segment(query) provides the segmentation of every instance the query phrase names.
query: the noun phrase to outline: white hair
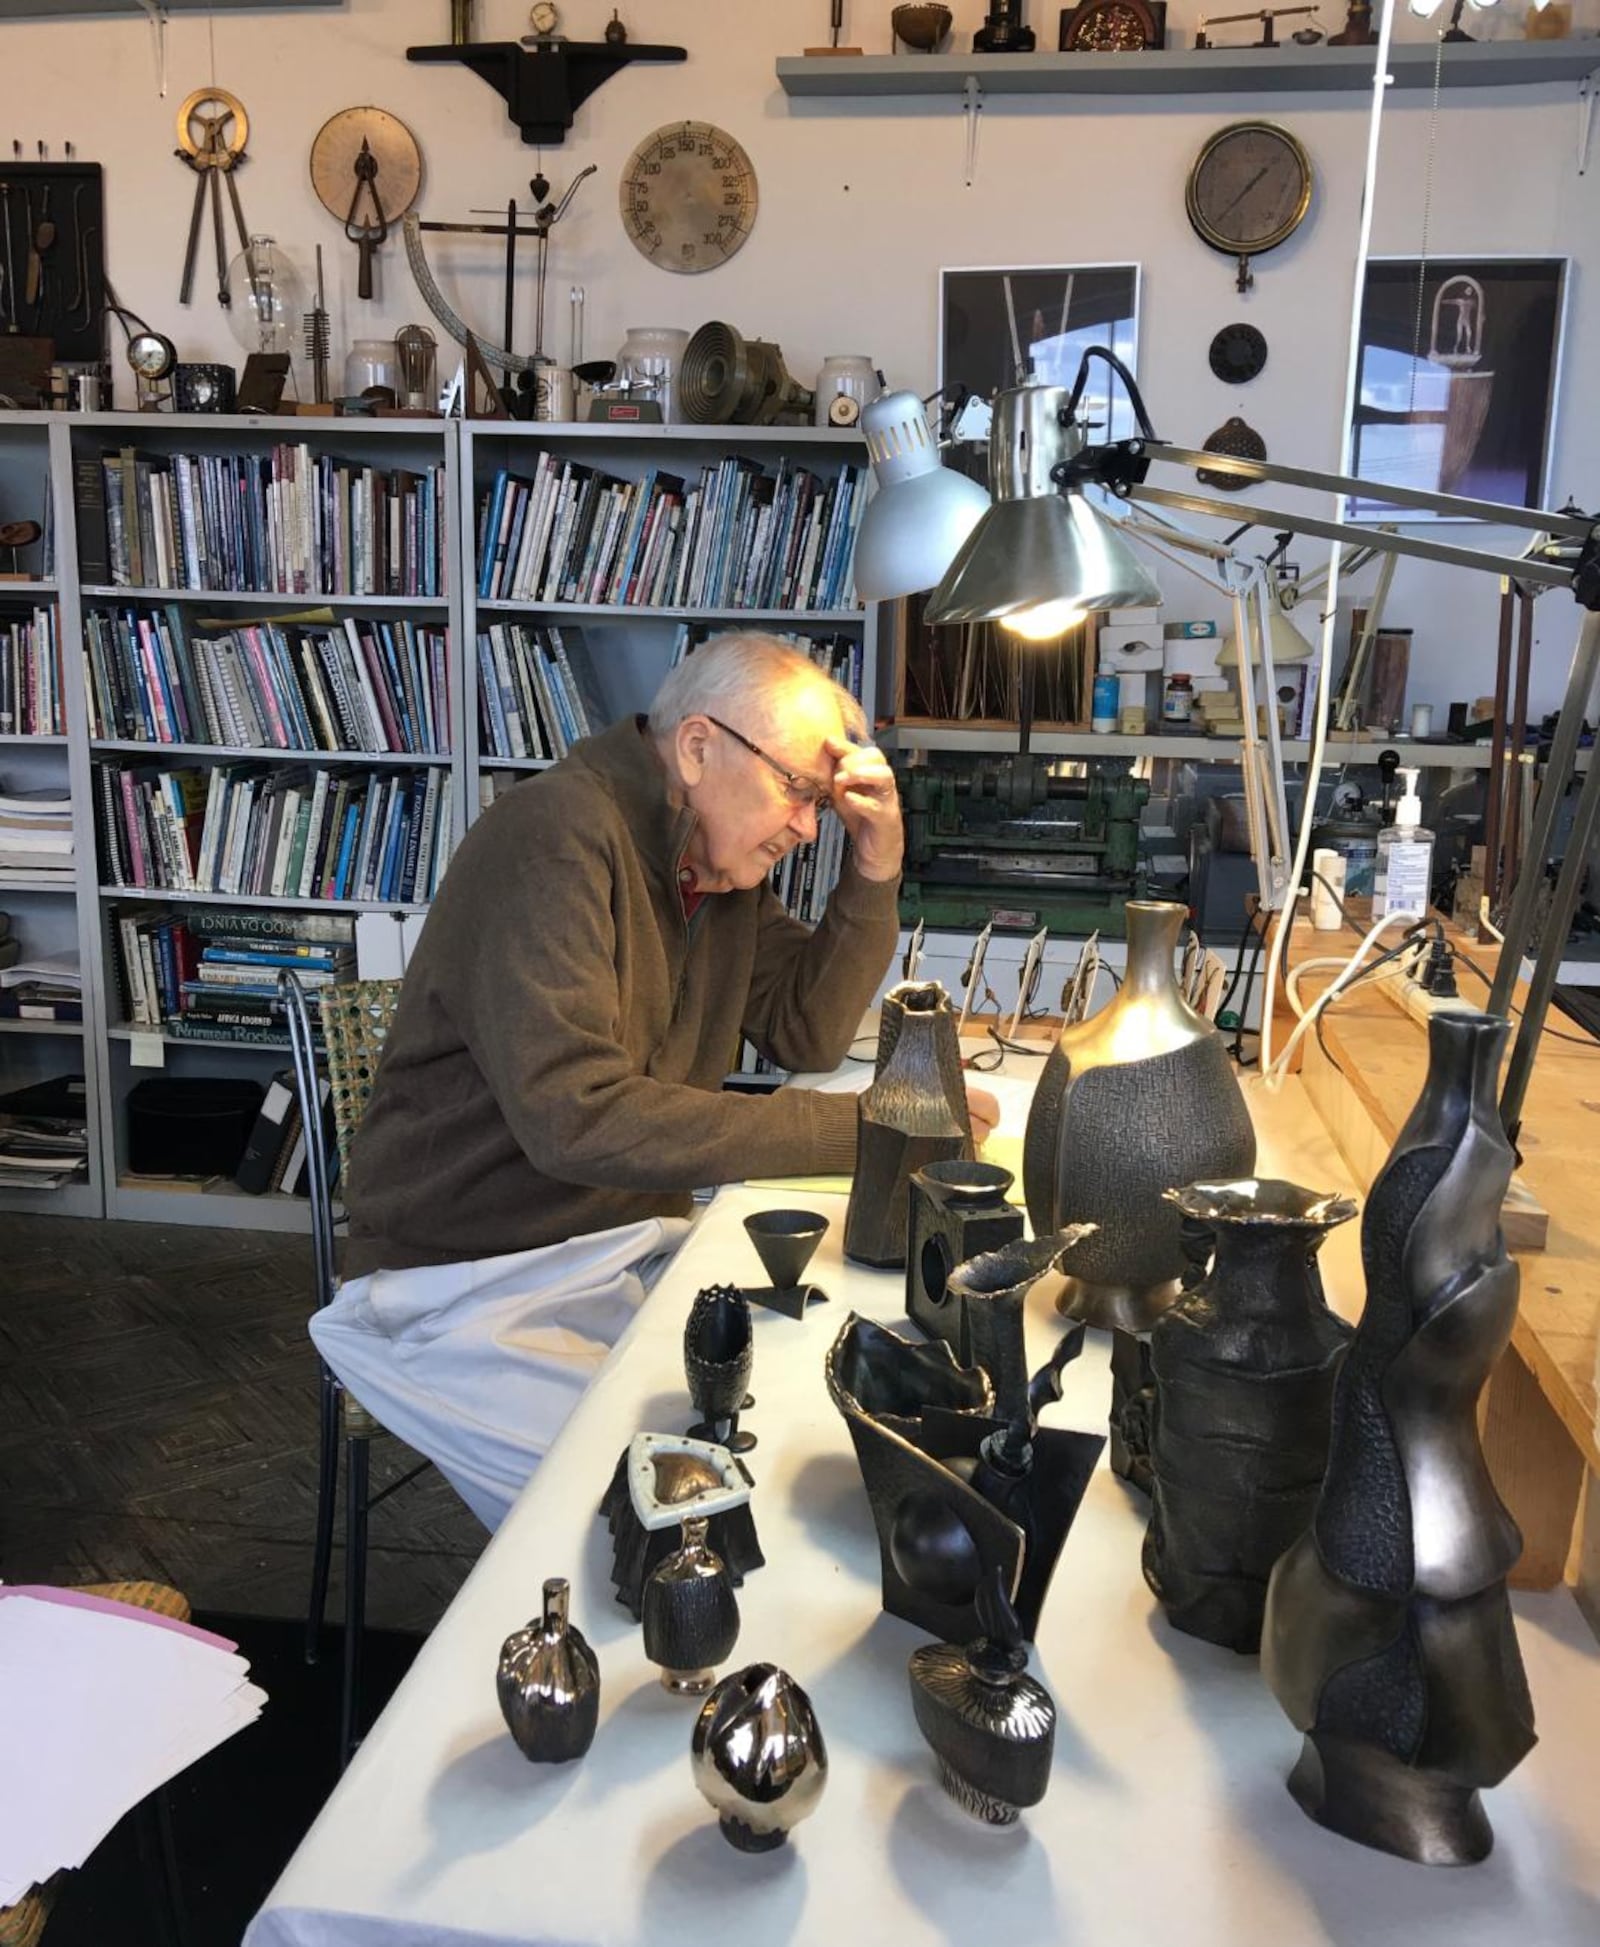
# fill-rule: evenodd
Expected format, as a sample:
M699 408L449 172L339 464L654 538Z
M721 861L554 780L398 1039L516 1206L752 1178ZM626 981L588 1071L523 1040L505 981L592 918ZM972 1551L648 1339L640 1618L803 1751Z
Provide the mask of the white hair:
M755 631L733 631L716 636L690 653L664 680L648 712L649 729L656 737L665 737L690 715L741 716L764 726L777 723L785 699L804 685L811 685L832 693L846 731L858 736L866 734L866 716L859 701L798 647L775 636Z

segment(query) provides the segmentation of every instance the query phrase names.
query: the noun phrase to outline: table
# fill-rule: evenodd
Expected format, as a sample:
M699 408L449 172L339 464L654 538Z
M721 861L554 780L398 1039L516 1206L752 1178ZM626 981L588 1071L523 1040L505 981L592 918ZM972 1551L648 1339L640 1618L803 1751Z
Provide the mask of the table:
M725 1844L689 1776L693 1704L665 1693L609 1583L609 1538L594 1510L619 1454L634 1431L686 1425L680 1337L689 1299L702 1284L758 1275L739 1220L779 1198L741 1187L721 1193L659 1284L443 1619L247 1934L246 1947L565 1947L687 1941L701 1947L862 1942L1167 1947L1505 1947L1592 1947L1600 1933L1600 1818L1594 1791L1600 1736L1600 1655L1565 1591L1514 1598L1543 1741L1488 1803L1498 1842L1490 1861L1466 1872L1431 1871L1352 1846L1305 1820L1283 1786L1299 1743L1254 1663L1169 1630L1138 1570L1144 1504L1101 1466L1062 1554L1033 1661L1060 1709L1052 1790L1018 1827L994 1831L966 1818L941 1791L911 1715L905 1663L920 1633L880 1611L875 1535L846 1431L822 1385L823 1353L851 1307L889 1324L903 1316L902 1280L841 1263L842 1197L792 1197L833 1219L811 1274L833 1297L800 1323L756 1312L753 1506L768 1564L744 1583L738 1661L775 1660L810 1691L830 1750L831 1780L819 1809L780 1853L745 1857ZM600 1733L585 1760L565 1768L530 1767L502 1728L492 1681L501 1639L539 1610L543 1577L571 1577L574 1618L598 1651L603 1681ZM1338 1189L1346 1178L1336 1153L1292 1080L1280 1096L1255 1098L1263 1170ZM1094 1333L1052 1423L1102 1428L1109 1391L1105 1340ZM1342 1308L1352 1304L1355 1225L1330 1239L1329 1274ZM1043 1358L1056 1332L1048 1280L1030 1294L1030 1349Z

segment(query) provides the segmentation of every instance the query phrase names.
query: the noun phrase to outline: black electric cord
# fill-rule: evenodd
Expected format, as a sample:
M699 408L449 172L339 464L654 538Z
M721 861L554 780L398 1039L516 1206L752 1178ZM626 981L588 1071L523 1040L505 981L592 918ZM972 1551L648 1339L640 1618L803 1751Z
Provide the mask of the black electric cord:
M1600 1038L1567 1034L1546 1024L1542 1031L1553 1038L1588 1051L1600 1050ZM1459 961L1475 974L1492 991L1493 979L1473 959L1459 948L1452 946L1450 950L1454 959ZM1525 1010L1512 1003L1512 1013L1520 1018Z

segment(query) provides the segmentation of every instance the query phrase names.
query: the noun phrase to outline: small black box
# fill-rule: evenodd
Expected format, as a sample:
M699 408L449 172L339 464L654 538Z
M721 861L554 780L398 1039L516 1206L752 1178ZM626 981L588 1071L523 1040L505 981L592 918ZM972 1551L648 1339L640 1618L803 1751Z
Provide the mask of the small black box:
M134 1086L127 1097L128 1168L136 1173L154 1175L235 1175L263 1101L264 1089L255 1081L223 1078L186 1078L162 1076L146 1078Z

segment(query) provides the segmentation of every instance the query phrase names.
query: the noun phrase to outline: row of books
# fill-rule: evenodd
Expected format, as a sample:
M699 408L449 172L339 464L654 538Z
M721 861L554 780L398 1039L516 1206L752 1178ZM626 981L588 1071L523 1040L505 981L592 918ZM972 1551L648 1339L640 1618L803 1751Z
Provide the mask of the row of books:
M866 470L847 464L827 480L785 458L770 474L754 459L734 455L702 468L696 484L652 465L638 481L612 476L579 462L544 453L530 479L500 469L479 505L479 599L639 606L837 609L855 605L852 572L854 538L866 498Z
M442 597L445 591L443 534L444 466L419 470L375 468L317 452L303 442L275 444L269 452L145 454L130 446L79 460L75 479L81 579L86 583L202 590Z
M446 632L399 620L335 620L329 612L308 619L200 624L219 633L191 636L181 610L170 604L162 610L90 610L85 617L85 664L91 736L170 744L200 743L286 750L338 750L433 754L448 751L450 740Z
M60 643L53 608L35 607L30 614L0 614L0 734L64 735L66 730Z
M179 915L168 910L126 907L115 912L115 971L124 1020L134 1026L163 1029L179 1038L240 1039L274 1043L287 1041L286 1017L278 986L281 970L292 969L308 992L356 977L354 921L313 914L284 915L295 931L267 936L241 929L242 914L219 911ZM320 1038L320 1019L314 1005L311 1014L314 1038ZM340 930L327 935L330 919Z
M447 771L377 773L291 766L166 770L101 763L97 768L96 808L103 882L115 886L304 899L346 899L387 903L422 903L432 898L450 857L453 784Z
M45 874L69 881L75 867L70 795L56 787L7 789L0 780L0 871Z
M559 759L573 743L602 729L611 718L587 647L579 630L496 624L478 634L480 741L485 755L501 758Z

